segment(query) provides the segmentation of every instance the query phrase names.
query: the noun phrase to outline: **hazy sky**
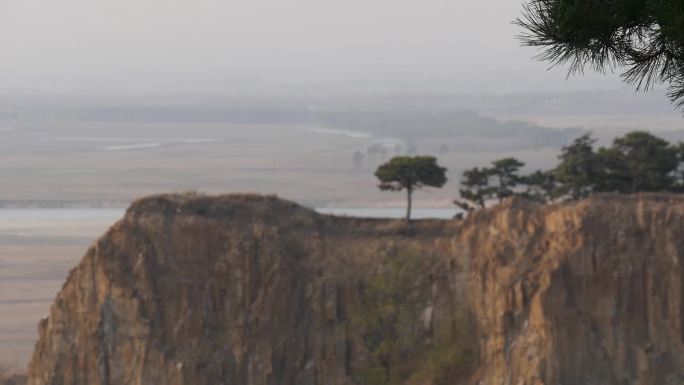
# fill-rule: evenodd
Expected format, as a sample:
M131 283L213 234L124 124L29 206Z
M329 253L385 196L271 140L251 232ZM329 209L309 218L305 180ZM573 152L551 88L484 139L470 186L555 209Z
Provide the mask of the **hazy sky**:
M605 89L621 87L613 75L566 80L563 68L546 72L547 64L534 62L534 49L521 48L514 36L519 30L510 23L521 11L521 2L507 0L115 0L0 0L0 92L101 93L221 93L336 90L341 91L460 92L503 92L536 90Z

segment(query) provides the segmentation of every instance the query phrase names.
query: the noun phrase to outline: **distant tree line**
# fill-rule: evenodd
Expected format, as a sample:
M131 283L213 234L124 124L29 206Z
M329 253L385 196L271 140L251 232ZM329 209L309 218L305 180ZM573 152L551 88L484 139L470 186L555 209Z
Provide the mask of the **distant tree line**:
M464 136L493 139L507 144L507 148L527 148L537 146L561 145L582 132L579 128L556 129L540 126L527 122L514 120L506 121L500 121L494 118L484 116L472 111L423 111L412 109L400 110L393 109L386 111L355 111L319 112L316 124L337 129L357 131L370 134L380 138L387 137L400 138L407 143L419 143L427 137L432 138L456 138ZM410 155L417 155L409 151L405 152ZM420 131L415 129L421 127Z
M615 139L610 147L595 148L595 139L589 134L582 135L570 144L562 148L557 166L550 170L539 170L527 175L521 175L520 170L525 164L514 158L506 158L494 161L489 167L477 167L464 171L461 183L460 198L453 203L467 211L485 207L488 201L495 200L500 201L507 197L515 195L542 202L552 202L558 200L579 200L598 192L614 192L628 194L643 192L684 192L684 142L676 145L645 131L634 131Z
M501 202L507 197L518 196L544 203L565 200L579 200L599 192L610 192L626 194L645 192L684 192L684 142L675 145L646 131L634 131L613 140L612 146L595 148L595 138L588 134L578 137L569 145L563 147L558 157L559 162L553 169L535 171L529 174L522 174L521 169L526 165L521 161L512 157L495 160L487 167L476 167L463 171L459 198L453 202L467 212L483 208L491 201ZM406 221L410 220L413 192L423 187L442 188L446 182L446 168L440 166L434 156L397 156L377 168L375 175L380 182L378 187L382 190L399 191L405 190L407 195Z

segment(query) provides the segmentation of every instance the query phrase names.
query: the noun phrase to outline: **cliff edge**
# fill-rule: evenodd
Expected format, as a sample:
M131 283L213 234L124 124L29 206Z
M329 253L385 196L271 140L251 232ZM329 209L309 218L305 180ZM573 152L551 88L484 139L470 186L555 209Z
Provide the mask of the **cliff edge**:
M460 221L419 220L408 226L401 221L326 216L273 197L234 195L217 197L162 195L136 201L118 223L93 245L69 277L44 320L29 371L30 385L207 385L230 384L258 385L371 384L587 385L659 385L684 383L684 197L672 195L598 196L580 202L542 206L516 198Z

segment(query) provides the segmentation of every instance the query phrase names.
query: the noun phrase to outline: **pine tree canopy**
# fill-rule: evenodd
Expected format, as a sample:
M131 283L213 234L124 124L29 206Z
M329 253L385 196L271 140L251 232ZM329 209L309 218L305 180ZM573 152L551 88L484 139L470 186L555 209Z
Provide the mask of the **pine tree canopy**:
M523 15L514 22L525 29L520 37L524 45L538 47L542 51L538 58L555 64L569 64L571 73L582 73L586 67L602 72L621 68L623 80L641 89L648 89L656 83L666 84L669 88L669 97L679 108L684 108L684 1L680 0L529 0L524 6Z

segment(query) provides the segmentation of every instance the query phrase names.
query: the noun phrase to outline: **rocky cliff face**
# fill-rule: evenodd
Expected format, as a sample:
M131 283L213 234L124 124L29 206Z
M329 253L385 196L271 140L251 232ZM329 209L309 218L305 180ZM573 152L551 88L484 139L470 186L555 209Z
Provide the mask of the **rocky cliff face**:
M544 207L516 199L460 221L418 221L409 226L399 221L328 217L276 198L251 196L155 196L134 203L123 219L95 243L69 277L46 319L40 323L40 336L30 368L29 385L113 385L134 384L199 385L234 384L255 385L374 384L587 385L655 385L684 384L684 197L652 195L631 197L599 196L582 202Z

